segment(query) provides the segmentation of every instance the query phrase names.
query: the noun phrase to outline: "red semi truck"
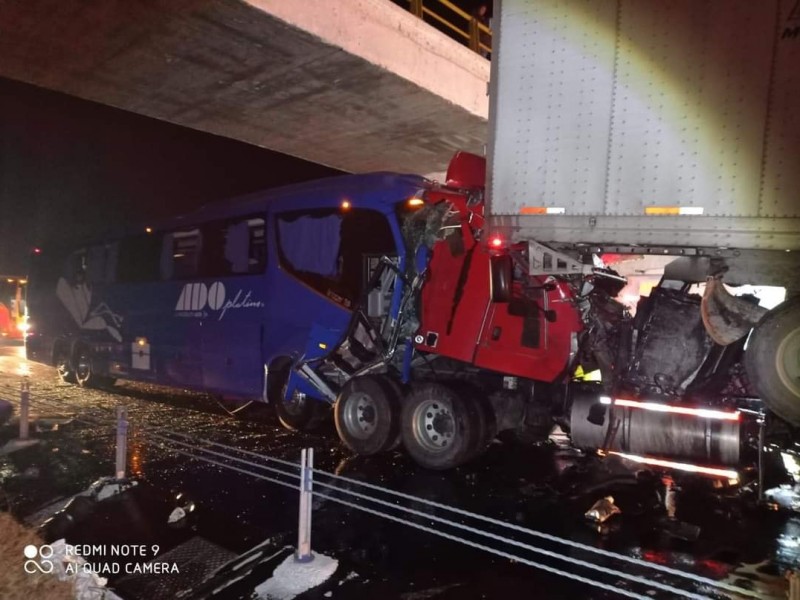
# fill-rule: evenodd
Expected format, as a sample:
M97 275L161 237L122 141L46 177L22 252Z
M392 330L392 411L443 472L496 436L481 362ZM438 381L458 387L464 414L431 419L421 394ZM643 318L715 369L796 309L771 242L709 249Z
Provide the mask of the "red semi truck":
M800 123L793 99L800 87L796 66L800 46L790 30L797 10L780 2L662 2L550 0L503 0L496 3L488 170L479 157L460 153L451 164L445 184L424 191L425 205L407 222L416 266L398 276L407 290L399 315L367 310L331 358L355 363L335 402L335 416L340 437L353 450L366 455L396 446L400 438L412 458L428 468L449 468L477 456L499 431L509 430L542 439L559 423L578 447L660 465L735 479L737 467L752 462L770 439L792 452L800 419L800 301L797 296L800 267L800 201ZM610 258L664 257L660 283L638 301L634 317L616 298L626 281L603 262ZM730 291L746 284L784 287L788 300L768 311L752 296L735 297ZM353 360L351 348L382 340L366 360ZM575 378L576 369L601 371L602 382L586 383Z

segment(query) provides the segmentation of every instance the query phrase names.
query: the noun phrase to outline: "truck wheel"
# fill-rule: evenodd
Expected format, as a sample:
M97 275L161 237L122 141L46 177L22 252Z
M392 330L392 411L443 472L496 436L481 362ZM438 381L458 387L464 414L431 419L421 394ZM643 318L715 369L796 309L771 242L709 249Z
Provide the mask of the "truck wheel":
M445 470L459 465L469 458L470 451L474 449L478 425L472 403L451 388L437 383L425 383L414 389L405 401L401 418L402 437L405 448L414 461L426 468L437 470Z
M765 315L754 329L749 340L745 354L745 366L749 378L766 406L777 415L793 425L800 426L800 296L786 301Z
M60 347L56 350L54 363L60 380L65 383L76 383L75 371L73 370L68 351L62 347Z
M399 400L387 379L375 376L365 376L352 379L345 384L334 406L334 418L337 431L342 442L355 453L362 455L373 455L388 450L397 440L399 429Z
M320 426L325 419L328 411L327 407L321 402L295 391L290 398L285 399L285 392L290 372L288 368L280 374L280 386L275 385L271 390L270 402L274 405L276 414L282 426L287 429L295 431L312 431Z
M469 412L474 426L469 442L469 446L464 462L468 462L482 455L497 434L496 418L493 410L488 401L481 401L480 391L467 384L455 384L454 388L464 401L465 407Z

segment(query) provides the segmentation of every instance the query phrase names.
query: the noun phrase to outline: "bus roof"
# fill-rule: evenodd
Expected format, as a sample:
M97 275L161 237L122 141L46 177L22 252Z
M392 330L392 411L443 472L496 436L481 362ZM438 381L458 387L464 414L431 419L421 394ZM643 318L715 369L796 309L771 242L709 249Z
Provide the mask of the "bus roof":
M190 213L158 222L153 225L154 230L166 229L190 223L196 223L268 210L285 211L314 208L337 207L346 199L355 208L368 208L384 212L431 184L424 177L386 172L364 174L336 176L256 192L241 196L209 203Z

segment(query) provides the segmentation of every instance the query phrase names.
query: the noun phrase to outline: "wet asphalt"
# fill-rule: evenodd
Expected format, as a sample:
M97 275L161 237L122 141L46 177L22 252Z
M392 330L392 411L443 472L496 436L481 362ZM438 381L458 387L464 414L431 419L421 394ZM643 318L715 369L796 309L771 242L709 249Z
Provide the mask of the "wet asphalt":
M713 490L708 480L679 480L678 519L702 528L696 541L680 540L664 526L660 478L648 472L635 475L621 464L584 456L555 441L535 447L496 441L481 459L446 473L424 471L398 451L370 458L354 457L339 443L331 423L311 435L281 429L268 407L256 405L230 416L232 407L200 393L121 381L109 390L88 390L59 382L53 369L23 360L22 347L0 346L0 397L17 403L22 374L29 373L33 414L43 417L63 417L56 428L51 421L32 433L41 443L0 459L0 503L21 519L36 525L65 499L88 488L95 479L114 474L114 413L118 404L128 407L130 423L128 470L139 485L110 501L79 509L69 521L53 521L43 531L48 538L65 537L72 543L156 543L164 552L198 536L233 555L242 553L262 542L277 552L296 543L298 493L292 489L177 454L152 435L160 430L181 434L186 444L207 440L297 463L302 447L314 447L316 468L598 547L779 595L783 571L798 564L799 516L756 507L753 495L732 489ZM320 498L314 498L312 548L341 561L335 577L301 598L401 598L405 600L468 598L610 598L618 596L536 568ZM623 512L598 529L582 516L596 499L611 494ZM254 585L269 575L270 564L213 596L250 598ZM385 511L417 526L454 533L474 542L486 542L472 533L454 530L426 517L405 515L384 506ZM584 575L592 573L573 565L575 560L592 558L574 549L566 562L524 551L520 555L549 566ZM127 598L159 596L111 575L109 584ZM166 525L167 517L176 506L194 506L179 528ZM13 422L0 427L0 446L18 434ZM612 576L600 576L605 583L631 590L633 586ZM404 502L413 509L431 513L429 505ZM294 485L296 479L259 470ZM488 525L489 532L508 537L507 531ZM356 490L354 484L338 481L334 485ZM540 541L536 544L549 551L557 547ZM335 490L317 488L342 499ZM648 597L671 597L665 591ZM702 595L709 591L689 587ZM281 471L295 472L282 464Z

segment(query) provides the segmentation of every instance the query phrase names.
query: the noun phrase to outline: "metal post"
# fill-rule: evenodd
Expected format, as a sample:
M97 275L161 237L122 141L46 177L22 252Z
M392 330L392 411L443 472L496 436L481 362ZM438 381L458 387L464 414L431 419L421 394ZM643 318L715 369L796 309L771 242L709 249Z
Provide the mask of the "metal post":
M764 454L765 432L765 421L766 415L762 412L758 420L759 429L758 438L758 502L764 502Z
M127 451L127 433L128 427L127 412L127 408L123 406L117 406L116 412L117 420L116 451L116 477L117 481L125 479L126 473Z
M310 544L311 532L312 493L313 477L313 448L301 450L300 494L298 542L295 556L295 560L302 563L309 562L314 559Z
M30 389L30 384L27 377L23 377L21 384L20 395L20 411L19 434L19 440L28 440L29 434L29 411Z
M476 52L480 52L480 31L478 21L475 17L470 19L469 26L469 45L470 49Z

